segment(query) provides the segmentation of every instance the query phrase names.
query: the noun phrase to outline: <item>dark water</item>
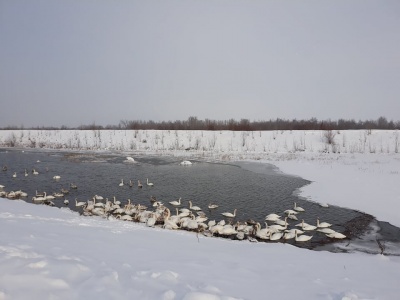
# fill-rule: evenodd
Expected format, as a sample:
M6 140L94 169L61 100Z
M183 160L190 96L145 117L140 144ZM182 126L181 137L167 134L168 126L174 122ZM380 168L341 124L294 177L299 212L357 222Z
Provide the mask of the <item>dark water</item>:
M0 171L0 184L4 185L6 191L21 190L28 193L27 202L32 202L31 199L37 191L41 192L46 191L48 195L65 188L71 191L66 197L70 201L69 208L73 210L80 210L75 207L75 197L80 201L86 201L97 194L110 199L114 196L124 204L129 198L135 204L139 203L151 207L150 197L154 196L174 211L173 207L167 202L182 198L183 207L189 207L188 200L192 201L193 205L200 206L210 219L223 220L222 212L232 212L237 209L236 220L243 221L253 219L264 225L265 216L270 213L276 213L284 216L284 210L293 209L294 201L306 211L297 215L300 221L288 220L290 227L303 220L308 223L316 225L316 219L334 224L331 228L353 238L357 237L366 232L373 217L357 211L335 206L324 208L315 203L299 198L296 194L296 190L310 182L301 178L287 175L277 171L272 165L240 162L233 164L223 164L194 161L192 166L180 166L181 158L167 157L134 156L135 163L128 163L125 156L114 154L20 151L0 151L0 166L7 165L8 171ZM312 240L299 246L317 249L328 249L326 245L333 241L321 233L313 231L314 236ZM64 206L63 202L64 198L56 198L53 202L59 207ZM209 211L207 207L210 202L218 204L219 208ZM154 183L154 187L146 187L146 178ZM75 190L69 188L70 183L76 184L79 188ZM142 190L137 187L138 179L144 184ZM30 172L35 168L40 174L35 176ZM55 175L61 175L59 182L52 179ZM131 189L128 184L130 179L135 183ZM123 187L118 186L122 178L125 183ZM29 173L28 177L23 176L25 168ZM13 172L17 172L17 178L12 178Z

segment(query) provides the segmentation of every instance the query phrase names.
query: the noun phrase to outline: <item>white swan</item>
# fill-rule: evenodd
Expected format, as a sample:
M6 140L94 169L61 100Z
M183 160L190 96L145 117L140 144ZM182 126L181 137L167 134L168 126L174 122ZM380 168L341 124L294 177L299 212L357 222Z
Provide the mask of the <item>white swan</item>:
M219 206L215 204L211 204L211 202L208 206L209 209L215 209L219 207Z
M270 213L272 214L267 215L265 219L267 221L275 221L279 219L280 219L281 216L278 215L274 213Z
M303 235L297 236L297 229L295 232L295 241L298 242L305 242L310 240L313 236Z
M129 180L129 187L133 187L133 183L132 180Z
M343 234L338 232L333 232L335 233L326 234L327 237L331 238L342 239L346 238L347 237Z
M37 172L34 168L32 171L33 175L37 175L40 173L38 172Z
M189 209L196 211L201 211L201 208L197 206L193 206L191 201L189 201Z
M181 204L181 196L178 200L179 201L175 201L177 200L169 202L171 205L176 206L180 206Z
M62 202L66 205L69 205L69 200L66 199Z
M153 186L155 185L151 182L150 183L147 177L146 182L148 186Z
M121 205L121 201L117 200L116 199L115 195L113 198L113 204L117 205Z
M142 188L143 186L141 182L140 181L139 179L138 182L138 188Z
M56 180L60 180L61 176L57 175L56 175L52 177L54 178L52 179Z
M28 176L28 173L26 169L25 170L24 176L26 176L24 177Z
M15 171L14 174L13 173L12 177L15 178L17 177L17 173Z
M70 182L70 187L73 189L77 189L77 186L75 184L71 183Z
M301 207L297 206L296 202L294 202L294 208L292 208L296 211L300 212L304 212L306 210Z
M326 203L320 203L319 205L322 207L327 208L330 206Z
M321 222L320 224L319 219L318 217L317 220L317 227L320 228L326 228L332 226L332 224L325 222Z
M120 188L122 186L124 186L124 182L122 178L121 181L119 184Z
M235 208L233 214L229 212L220 213L222 214L222 215L229 218L233 218L236 217L237 208L236 210Z
M75 200L76 204L76 207L81 207L85 205L87 203L85 202L78 202L76 198Z

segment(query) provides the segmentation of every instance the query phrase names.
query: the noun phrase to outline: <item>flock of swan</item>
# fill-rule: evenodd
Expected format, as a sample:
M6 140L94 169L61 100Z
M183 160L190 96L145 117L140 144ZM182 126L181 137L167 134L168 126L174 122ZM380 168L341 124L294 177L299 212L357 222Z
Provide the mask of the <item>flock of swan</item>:
M218 221L209 219L203 209L189 200L184 204L181 198L165 204L152 196L148 206L132 203L131 199L124 201L117 200L115 196L109 199L95 194L90 200L80 201L76 198L72 205L85 216L100 216L105 218L144 223L148 227L158 226L167 229L175 230L180 229L201 233L207 236L219 236L242 240L246 239L253 242L262 241L282 241L293 240L297 242L308 242L317 234L322 234L331 239L342 239L347 238L344 234L331 229L332 223L322 222L317 218L315 225L306 223L300 215L306 210L294 203L292 208L286 210L280 215L273 213L266 215L264 228L260 223L253 220L241 221L237 220L237 208L232 212L221 212L223 219ZM63 200L64 205L69 206L70 202L66 197L69 192L68 188L52 194L36 192L31 201L37 204L46 204L54 206L54 201L58 198ZM7 192L3 189L6 187L0 184L0 197L12 199L27 198L28 194L20 190ZM207 208L210 212L218 208L217 204L210 203ZM150 189L155 185L146 177L146 184ZM62 177L56 174L52 180L59 181ZM70 183L69 187L77 190L76 184ZM288 222L298 221L300 217L301 221L297 224L293 225ZM124 186L126 182L122 179L118 186ZM137 187L142 188L142 182L138 180ZM129 179L129 186L133 188L133 181ZM32 170L32 174L38 174L36 170ZM12 178L16 178L18 173L14 173Z

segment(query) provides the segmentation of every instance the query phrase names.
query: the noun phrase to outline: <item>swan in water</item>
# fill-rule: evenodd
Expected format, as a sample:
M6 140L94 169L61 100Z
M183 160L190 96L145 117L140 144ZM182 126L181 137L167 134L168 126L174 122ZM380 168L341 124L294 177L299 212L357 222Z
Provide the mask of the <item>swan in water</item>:
M192 203L192 201L189 201L189 209L196 211L201 211L201 208L197 206L193 206Z
M121 201L116 200L116 198L114 195L113 200L113 204L117 205L121 205Z
M37 175L40 173L38 172L37 172L34 168L32 171L33 175Z
M316 230L319 232L321 232L327 234L331 234L336 232L336 231L330 228L320 228Z
M54 178L52 179L56 180L60 180L61 176L57 175L56 175L52 177Z
M69 205L69 200L66 199L63 201L64 205Z
M181 204L181 196L178 200L179 201L175 201L177 200L169 202L171 205L176 206L180 206Z
M147 177L146 182L147 186L154 186L154 185L151 181L150 183Z
M298 242L304 242L309 241L312 237L313 236L303 235L297 236L297 229L295 232L295 241Z
M28 176L28 173L26 169L25 170L24 176L26 176L24 177Z
M294 202L294 208L292 208L296 211L300 212L304 212L306 210L301 207L297 206L296 202Z
M325 235L330 238L343 239L347 237L343 234L338 232L332 232L334 233L327 234Z
M211 204L211 202L208 206L209 209L215 209L219 207L219 206L215 204Z
M14 174L13 173L12 177L15 178L17 177L17 173L15 171Z
M233 218L236 217L237 208L236 210L235 208L233 214L229 212L220 213L222 214L222 215L229 218Z
M129 180L129 187L133 187L133 183L132 180Z
M124 182L122 178L121 181L119 184L120 188L122 186L124 186Z
M321 222L320 224L319 219L318 217L317 220L317 227L320 228L326 228L332 226L332 224L325 222Z
M77 186L75 184L71 183L70 182L70 187L73 189L77 189Z
M141 182L140 181L139 179L138 182L138 188L142 188L143 186Z
M267 215L265 219L267 221L275 221L279 219L280 219L281 216L278 215L274 213L270 213L272 214Z
M75 201L76 203L76 207L81 207L85 205L87 203L85 202L78 202L76 197Z

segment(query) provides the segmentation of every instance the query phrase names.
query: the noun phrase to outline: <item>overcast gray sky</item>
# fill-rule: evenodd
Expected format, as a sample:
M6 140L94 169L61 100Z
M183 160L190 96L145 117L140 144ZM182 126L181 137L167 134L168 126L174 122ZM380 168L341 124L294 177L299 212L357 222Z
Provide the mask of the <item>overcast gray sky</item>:
M74 0L57 1L47 0L0 0L0 126L77 126L84 124L117 125L120 120L185 120L190 116L220 120L234 119L267 120L271 118L306 119L313 117L320 119L376 119L381 116L400 121L400 1L339 0L323 1L295 1L183 0L136 1Z

